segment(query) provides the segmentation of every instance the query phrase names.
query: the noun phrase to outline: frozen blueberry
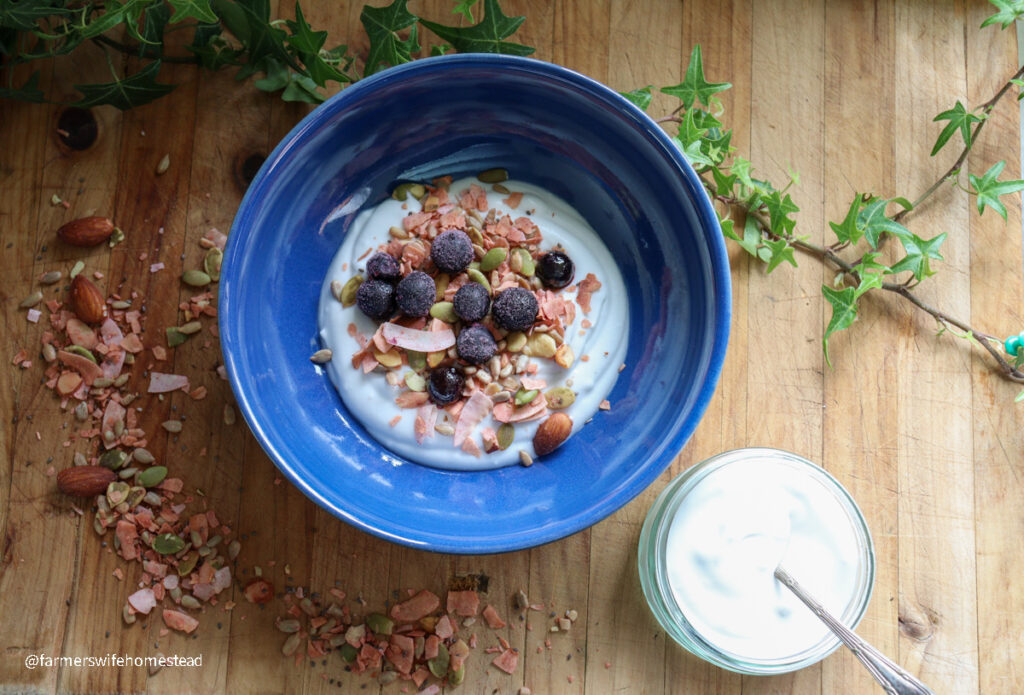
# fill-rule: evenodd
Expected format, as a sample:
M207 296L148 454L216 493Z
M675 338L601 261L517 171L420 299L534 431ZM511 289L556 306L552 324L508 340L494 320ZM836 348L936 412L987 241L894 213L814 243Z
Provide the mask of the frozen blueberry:
M363 282L359 287L356 294L358 308L369 317L376 320L383 320L390 317L394 311L395 304L394 299L395 291L392 285L381 280L370 279Z
M429 275L421 271L413 271L398 283L395 294L398 308L404 314L411 317L420 317L427 316L436 298L436 289L434 281Z
M497 345L490 331L484 326L477 323L463 329L459 333L456 346L459 357L472 364L480 364L489 360L497 352Z
M488 290L481 284L474 282L470 282L458 289L454 296L453 303L454 311L463 321L470 322L480 321L486 316L490 308L490 298Z
M538 303L534 294L528 290L520 287L512 287L502 291L494 300L492 307L492 314L497 324L508 331L524 331L531 327L536 319L538 312Z
M554 289L560 289L571 283L574 276L574 264L567 254L558 250L553 250L542 256L537 265L536 272L547 287Z
M431 257L436 267L446 273L458 273L464 270L474 260L474 253L471 240L464 232L452 229L441 233L434 240L431 246Z
M369 258L366 265L367 273L371 279L381 280L392 283L398 281L402 275L398 261L392 255L382 252L378 252Z
M429 396L437 405L444 406L453 402L461 396L464 384L464 376L453 366L446 366L432 370L428 379L427 390Z

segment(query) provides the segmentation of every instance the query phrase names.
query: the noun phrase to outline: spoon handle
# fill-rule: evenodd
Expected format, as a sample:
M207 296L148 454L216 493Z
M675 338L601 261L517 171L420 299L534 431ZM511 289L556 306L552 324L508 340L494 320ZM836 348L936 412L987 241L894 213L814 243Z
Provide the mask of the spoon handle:
M833 616L790 575L780 566L775 569L774 576L789 589L828 626L865 666L886 692L890 695L935 695L926 686L898 665L862 639Z

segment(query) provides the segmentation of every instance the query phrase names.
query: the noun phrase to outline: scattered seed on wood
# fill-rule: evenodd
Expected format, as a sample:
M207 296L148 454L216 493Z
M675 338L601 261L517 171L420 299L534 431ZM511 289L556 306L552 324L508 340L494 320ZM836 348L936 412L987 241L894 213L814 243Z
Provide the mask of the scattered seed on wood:
M179 420L174 420L170 420L164 421L161 425L167 432L174 433L180 433L183 427L183 423Z

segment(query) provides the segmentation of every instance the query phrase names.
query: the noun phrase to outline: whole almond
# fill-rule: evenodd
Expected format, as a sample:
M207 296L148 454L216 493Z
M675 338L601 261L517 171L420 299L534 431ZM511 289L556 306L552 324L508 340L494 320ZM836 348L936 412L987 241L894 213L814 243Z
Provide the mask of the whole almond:
M554 413L538 427L533 439L534 448L537 455L542 456L551 452L564 442L570 435L573 424L571 419L566 413Z
M91 466L75 466L61 470L57 475L57 486L61 492L70 496L81 497L93 497L105 492L109 484L117 479L116 473L111 469L101 466L89 465Z
M91 216L74 220L63 225L57 231L57 235L60 240L68 244L81 247L90 247L98 245L108 240L114 231L115 227L110 219L98 216Z
M105 303L104 297L95 285L82 275L78 275L72 281L70 286L69 301L72 309L79 319L89 324L96 324L103 320Z

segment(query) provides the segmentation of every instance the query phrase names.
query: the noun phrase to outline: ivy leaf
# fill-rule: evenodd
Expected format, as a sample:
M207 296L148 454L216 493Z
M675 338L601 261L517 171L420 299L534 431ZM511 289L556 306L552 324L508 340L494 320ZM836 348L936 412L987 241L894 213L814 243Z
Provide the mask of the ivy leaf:
M524 16L509 17L504 14L497 0L484 0L484 15L479 23L470 27L451 27L421 19L420 23L460 52L496 53L500 54L524 56L534 53L535 48L504 40L514 34L525 20Z
M324 31L314 32L304 18L299 2L296 2L295 10L296 20L287 20L286 24L293 34L287 38L287 43L297 52L300 59L306 67L310 77L314 83L323 87L329 79L344 83L352 80L325 61L320 55L320 50L326 41L328 32Z
M872 248L877 248L881 234L887 232L901 238L910 237L910 232L904 226L894 221L885 214L885 210L890 201L882 198L873 198L858 215L857 226Z
M159 57L162 53L164 32L171 15L171 8L165 3L161 2L151 6L146 9L140 33L142 42L148 45L140 47L140 55L144 57L148 56ZM219 22L215 25L217 34L221 32ZM198 26L195 33L199 32Z
M841 290L837 290L827 285L822 285L822 294L832 307L833 312L823 338L823 349L827 365L831 366L828 344L829 337L835 333L851 326L857 317L857 288L847 287Z
M981 25L981 28L997 23L1001 24L1001 29L1006 29L1017 19L1024 16L1024 0L990 0L991 4L997 8L997 12L985 19Z
M387 66L394 66L411 61L413 52L419 49L415 25L419 17L409 12L406 6L409 0L394 0L390 6L375 8L368 5L364 6L360 18L370 41L370 47L364 70L365 77ZM413 25L408 39L403 40L399 37L398 32Z
M712 174L715 182L717 195L727 196L731 194L738 177L734 174L727 175L717 166L711 169Z
M263 91L272 92L276 92L285 88L288 84L290 80L290 74L287 66L273 59L267 59L266 64L265 77L258 79L253 82L254 86Z
M1007 216L1006 208L1000 200L999 196L1018 192L1024 189L1024 180L1015 180L997 181L998 176L1005 166L1005 161L999 161L994 165L980 178L972 174L968 177L971 185L977 194L977 206L979 214L983 214L985 206L991 207L1006 220Z
M437 45L432 45L430 49L430 54L432 57L446 55L450 49L452 51L452 45L445 43Z
M1008 81L1020 88L1024 87L1024 80L1016 78L1012 78ZM1024 98L1024 91L1019 91L1017 96L1017 100L1020 101Z
M662 88L661 92L679 98L685 108L689 109L696 99L706 106L710 106L710 99L713 94L729 89L732 85L728 83L710 83L706 81L703 69L701 46L698 44L694 46L683 82L677 85Z
M192 43L185 47L199 59L201 66L211 70L217 70L228 65L239 65L238 59L243 53L242 49L233 47L223 38L221 26L217 24L198 24L194 30Z
M776 236L787 236L791 234L796 222L790 215L800 211L788 194L783 195L777 191L773 191L762 201L769 213L770 231Z
M106 104L112 105L121 110L127 110L150 102L171 92L176 85L158 83L156 79L162 61L156 60L134 74L123 79L108 83L80 85L73 85L84 96L72 105L84 108Z
M752 216L748 215L745 222L743 237L741 238L735 233L731 224L729 226L727 230L723 224L723 234L728 238L733 240L751 256L758 257L758 249L761 243L761 232L756 222Z
M857 223L862 203L862 198L860 194L857 194L852 202L850 207L844 219L841 223L829 222L829 225L835 234L840 243L856 244L863 235L862 229L858 227Z
M247 59L236 75L236 79L244 79L259 71L267 72L268 62L271 58L290 66L297 71L299 67L285 49L286 32L270 23L270 9L268 0L213 0L213 6L224 25L242 44L248 54Z
M930 259L944 260L938 250L946 237L946 233L942 233L929 240L924 240L913 234L899 238L906 252L906 256L891 267L890 272L894 274L901 272L908 271L912 273L915 279L920 280L935 273L930 267Z
M214 12L210 5L210 0L168 0L169 4L175 9L173 15L168 22L173 24L192 17L201 23L213 23L218 21L218 17Z
M54 15L65 15L71 11L63 7L64 3L56 0L1 0L0 5L0 27L4 27L26 31L30 31L37 28L37 20Z
M943 120L949 121L940 133L930 156L936 155L949 140L954 132L959 130L966 146L970 147L972 138L971 131L971 125L985 119L968 111L958 99L954 107L937 115L932 121L937 122Z
M308 76L291 73L291 78L281 95L282 100L287 101L310 103L315 105L323 102L326 98L318 92L316 83Z
M454 14L462 14L468 22L472 22L474 20L471 9L479 0L456 0L456 4L452 12Z
M624 97L643 111L646 111L652 100L651 92L652 84L642 88L632 90L628 92L619 92L620 95Z
M766 273L770 273L779 265L784 261L789 262L793 267L797 267L794 255L794 249L785 238L777 240L767 240L763 243L770 251L770 256L767 262Z
M754 183L751 177L752 163L741 156L736 156L730 168L731 173L737 177L741 184L749 188L754 188Z
M866 274L879 275L888 273L892 270L887 266L878 262L877 259L881 254L877 252L866 252L862 257L860 262L853 269L862 279ZM880 276L878 281L881 282ZM877 271L872 273L871 271Z
M44 93L38 87L40 75L40 71L36 70L20 87L14 87L10 88L0 87L0 100L7 99L16 99L22 101L34 103L43 103L45 99Z

